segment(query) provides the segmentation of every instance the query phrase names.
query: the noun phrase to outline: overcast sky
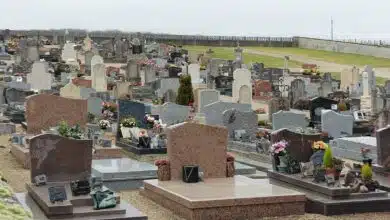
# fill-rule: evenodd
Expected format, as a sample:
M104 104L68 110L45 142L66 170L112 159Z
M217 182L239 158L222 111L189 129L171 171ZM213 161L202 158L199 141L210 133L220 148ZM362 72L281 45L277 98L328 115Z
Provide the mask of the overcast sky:
M127 31L154 32L181 34L223 35L250 36L308 36L326 38L330 38L330 21L332 16L334 21L334 37L340 39L383 39L390 40L390 2L383 0L249 0L156 0L41 0L0 0L0 29L41 29L74 28L93 30L115 29Z

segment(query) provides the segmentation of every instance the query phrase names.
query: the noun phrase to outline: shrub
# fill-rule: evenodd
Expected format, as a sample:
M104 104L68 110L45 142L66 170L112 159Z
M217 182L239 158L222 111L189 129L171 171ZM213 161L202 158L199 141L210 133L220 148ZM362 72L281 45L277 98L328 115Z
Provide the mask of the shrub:
M361 173L363 180L368 181L372 179L372 169L370 165L366 164L365 164L362 166Z
M330 147L327 147L325 150L325 152L323 158L323 164L325 168L333 168L333 158L332 151Z
M176 103L180 105L189 105L189 103L194 102L194 97L192 85L191 80L191 76L189 75L182 75L180 78L180 86L178 90L178 94L177 96Z
M263 120L259 120L261 121L258 121L258 126L267 126L267 124L268 126L267 121Z

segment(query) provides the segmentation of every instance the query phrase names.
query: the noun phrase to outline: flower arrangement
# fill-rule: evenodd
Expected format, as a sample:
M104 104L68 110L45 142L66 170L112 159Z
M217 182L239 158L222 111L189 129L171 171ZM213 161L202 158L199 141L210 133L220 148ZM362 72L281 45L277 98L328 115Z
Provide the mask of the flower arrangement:
M328 146L325 142L321 141L318 141L314 142L312 147L314 151L315 150L316 151L321 150L325 150L329 147Z
M368 153L372 152L371 151L370 149L362 147L361 150L361 154L364 160L365 159L369 159Z
M226 157L227 162L234 162L235 160L234 156L230 153L228 153L227 152Z
M102 110L103 112L107 110L111 112L115 112L117 109L117 108L116 104L107 102L103 102L102 105Z
M145 130L141 130L139 133L139 137L147 137L148 136Z
M273 144L272 145L270 149L272 155L277 156L283 156L287 153L286 148L288 144L288 142L284 140L282 140L278 142Z
M102 129L106 129L110 127L111 127L110 122L107 120L100 120L99 123L99 127Z
M135 127L137 126L137 122L135 118L133 117L130 117L122 119L120 126L123 127L128 127L130 128Z
M323 163L324 167L329 169L333 168L333 155L330 147L326 147L325 152L323 158Z
M72 127L69 126L65 121L61 121L58 126L57 130L59 134L59 135L70 138L77 139L81 139L83 135L83 132L78 124Z
M153 127L155 123L155 118L149 114L145 114L144 118L144 122L145 122L148 128L153 128Z
M169 165L169 163L170 165L169 160L162 159L160 160L156 160L155 162L155 166L160 167L160 166Z
M255 113L258 114L266 114L266 112L264 108L259 108L255 110Z

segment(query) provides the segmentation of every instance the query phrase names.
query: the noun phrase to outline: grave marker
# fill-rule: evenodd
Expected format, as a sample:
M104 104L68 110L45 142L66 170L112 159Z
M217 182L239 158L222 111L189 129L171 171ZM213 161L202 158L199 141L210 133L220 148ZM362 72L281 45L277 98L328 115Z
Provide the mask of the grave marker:
M331 110L327 110L322 112L321 119L321 130L328 133L330 137L333 137L334 139L345 136L345 135L350 136L353 134L353 127L354 119L352 115L347 115L339 114L336 112Z
M284 128L291 129L301 128L305 128L308 126L308 122L306 119L304 114L300 114L289 111L282 111L282 110L272 114L272 124L273 130L276 130Z

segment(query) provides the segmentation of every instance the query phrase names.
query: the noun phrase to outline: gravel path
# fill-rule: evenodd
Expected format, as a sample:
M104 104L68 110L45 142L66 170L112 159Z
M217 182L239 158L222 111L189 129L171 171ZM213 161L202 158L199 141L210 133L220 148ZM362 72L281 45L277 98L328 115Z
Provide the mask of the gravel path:
M0 170L9 183L13 188L15 192L25 192L25 183L30 181L30 174L29 170L23 169L21 165L17 162L9 151L9 136L0 136ZM125 191L119 192L122 199L128 202L147 215L150 220L185 220L175 215L170 211L160 206L152 201L145 198L139 194L138 190L134 190L130 191ZM308 214L301 216L294 216L271 218L264 218L264 219L287 220L329 220L333 219L352 220L385 220L390 219L390 213L370 213L372 214L349 215L328 217L320 215ZM167 157L164 155L159 155L137 156L133 154L129 154L128 156L134 158L147 162L153 162L155 159Z
M304 63L317 64L322 72L342 72L343 69L351 68L352 66L353 65L335 64L337 63L328 62L297 55L285 54L270 52L266 52L257 50L249 49L245 49L245 52L253 54L256 54L266 56L270 56L279 58L283 58L287 55L290 56L290 60L292 60ZM385 78L390 78L390 68L376 68L374 67L376 71L376 76L382 77ZM299 71L299 69L289 68L294 71ZM360 68L362 71L364 68L362 65Z

